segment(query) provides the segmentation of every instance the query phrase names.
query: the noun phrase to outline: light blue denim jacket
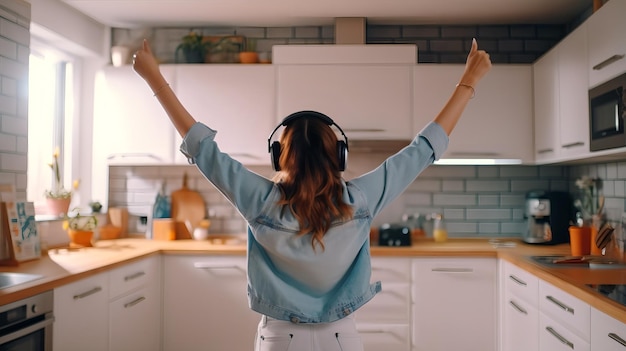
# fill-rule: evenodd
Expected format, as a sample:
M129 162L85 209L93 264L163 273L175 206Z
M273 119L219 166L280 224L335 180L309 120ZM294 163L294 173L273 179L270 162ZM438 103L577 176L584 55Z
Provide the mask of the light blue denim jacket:
M421 171L442 155L448 144L448 136L438 124L430 123L416 136L408 146L388 158L376 169L344 183L343 200L352 206L354 215L350 220L336 220L324 237L325 250L312 248L310 235L297 236L298 222L289 210L276 204L282 194L274 182L251 171L225 153L221 152L214 141L215 131L200 123L196 123L183 140L181 150L234 206L248 223L248 295L251 309L267 316L296 323L318 323L335 321L352 313L372 298L381 290L381 282L370 283L371 271L369 233L373 218L408 187Z

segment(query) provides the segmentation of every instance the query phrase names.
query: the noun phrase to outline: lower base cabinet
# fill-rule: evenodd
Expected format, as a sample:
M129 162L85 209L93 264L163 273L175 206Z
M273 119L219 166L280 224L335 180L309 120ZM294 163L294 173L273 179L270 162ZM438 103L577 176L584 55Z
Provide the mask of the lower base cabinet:
M590 344L568 328L562 324L549 317L545 313L540 313L539 345L539 351L591 351ZM604 349L594 349L600 351L607 351Z
M412 281L413 308L412 317L412 351L448 351L452 350L477 351L495 351L497 342L497 315L496 311L497 295L497 262L495 258L422 258L413 260Z
M252 350L257 326L260 320L260 315L250 309L247 298L246 256L165 255L163 267L163 351L183 351L206 350L219 351Z
M612 351L622 351L626 350L626 324L623 323L602 312L592 308L591 311L591 337L590 335L591 350Z

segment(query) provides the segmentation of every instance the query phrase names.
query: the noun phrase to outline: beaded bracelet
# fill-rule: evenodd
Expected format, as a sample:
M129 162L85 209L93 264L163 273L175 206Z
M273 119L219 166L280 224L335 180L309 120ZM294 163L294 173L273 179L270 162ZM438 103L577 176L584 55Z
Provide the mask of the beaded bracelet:
M472 94L471 98L473 99L475 96L475 91L474 87L471 86L471 85L463 83L459 83L455 85L457 86L455 87L464 86L470 88L472 90Z

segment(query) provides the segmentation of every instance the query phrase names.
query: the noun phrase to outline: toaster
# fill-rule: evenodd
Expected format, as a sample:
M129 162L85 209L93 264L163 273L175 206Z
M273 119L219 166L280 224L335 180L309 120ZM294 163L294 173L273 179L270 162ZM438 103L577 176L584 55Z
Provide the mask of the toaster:
M411 228L406 226L385 224L380 227L379 232L379 238L378 242L379 246L411 246Z

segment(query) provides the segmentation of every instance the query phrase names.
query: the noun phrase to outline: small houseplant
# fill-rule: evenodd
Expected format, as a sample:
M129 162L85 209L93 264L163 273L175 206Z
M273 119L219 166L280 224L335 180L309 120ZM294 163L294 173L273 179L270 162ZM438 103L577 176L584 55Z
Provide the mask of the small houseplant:
M205 55L207 54L211 47L211 43L204 40L204 37L200 34L193 31L186 35L182 39L182 43L180 43L176 49L175 56L175 61L178 62L179 52L182 51L186 63L204 63L205 59Z
M72 196L72 190L67 190L63 185L61 178L61 173L59 163L59 156L60 152L58 146L53 153L53 161L48 164L53 173L53 179L52 188L44 192L45 197L49 214L56 215L62 215L66 214L69 208ZM73 182L73 188L74 190L78 189L80 183L78 179Z
M258 63L259 59L258 58L258 53L256 52L256 48L257 40L254 38L245 38L244 43L242 50L239 54L240 63Z
M63 223L63 227L68 233L70 239L70 243L74 245L86 247L93 246L92 242L94 233L98 223L98 221L95 215L83 215L80 213L80 209L77 208L72 211L76 214L73 216L66 215Z

